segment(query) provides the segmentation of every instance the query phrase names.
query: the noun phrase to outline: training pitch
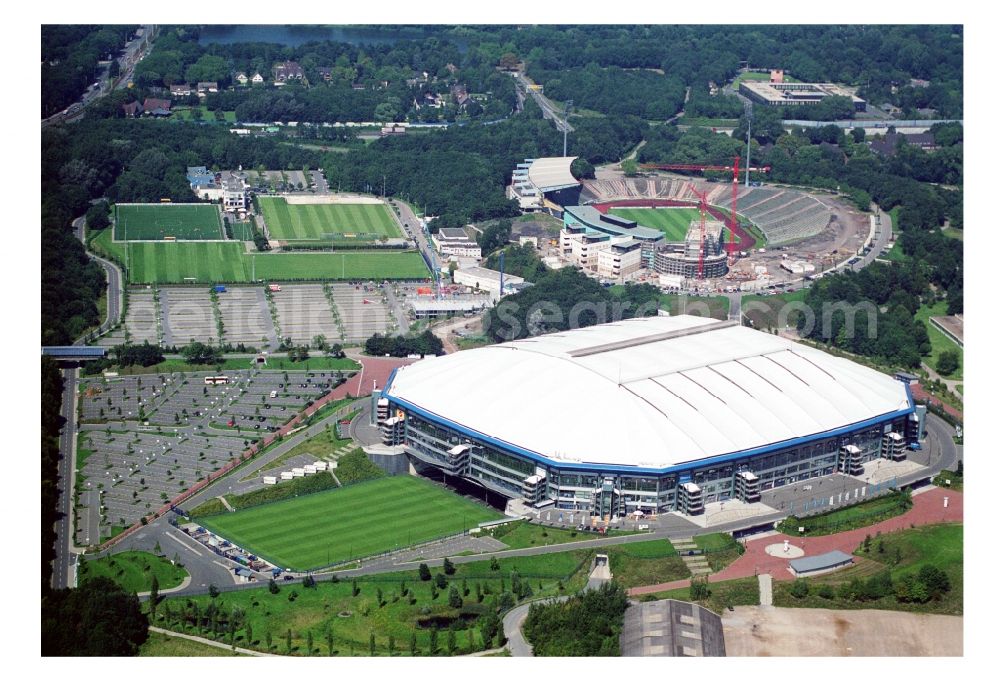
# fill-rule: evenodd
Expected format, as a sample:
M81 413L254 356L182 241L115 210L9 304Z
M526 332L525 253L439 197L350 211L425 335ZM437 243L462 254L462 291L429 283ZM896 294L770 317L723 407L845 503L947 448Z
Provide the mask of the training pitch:
M381 204L290 204L282 197L259 197L258 201L271 239L284 241L333 239L342 236L353 236L374 239L382 237L396 238L402 235L387 207Z
M133 242L128 245L129 282L138 284L165 283L234 283L255 281L336 280L426 279L431 275L421 255L414 251L354 251L339 253L246 253L243 242Z
M173 237L179 240L223 240L225 237L218 206L207 204L120 204L115 206L115 218L114 239L118 241L146 241L163 240L168 237Z
M202 519L200 523L213 532L279 566L299 570L313 569L451 535L501 517L500 513L458 496L425 480L409 476L397 476L374 480Z
M683 242L690 223L700 221L700 211L696 208L681 208L671 207L669 208L613 208L609 210L610 214L635 221L640 225L658 230L664 233L666 241Z

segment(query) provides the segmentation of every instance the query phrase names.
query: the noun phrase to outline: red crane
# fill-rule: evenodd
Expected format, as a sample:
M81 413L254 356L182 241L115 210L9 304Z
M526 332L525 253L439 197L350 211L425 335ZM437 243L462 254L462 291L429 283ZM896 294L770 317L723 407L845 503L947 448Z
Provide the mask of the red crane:
M699 198L700 222L699 253L697 279L704 279L704 247L706 220L706 214L708 205L707 200L707 192L699 192L692 184L688 184L688 188Z
M731 205L731 211L728 226L730 234L727 244L727 253L731 259L735 255L737 223L736 206L738 195L740 164L740 159L737 155L732 166L684 164L645 164L639 165L642 170L700 171L731 171L733 175ZM766 173L770 172L770 166L756 167L744 168L744 171Z

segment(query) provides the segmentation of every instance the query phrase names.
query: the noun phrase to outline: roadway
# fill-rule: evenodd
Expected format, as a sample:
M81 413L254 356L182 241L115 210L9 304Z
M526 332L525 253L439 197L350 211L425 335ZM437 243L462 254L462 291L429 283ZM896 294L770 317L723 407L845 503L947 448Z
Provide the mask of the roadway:
M59 498L58 509L60 516L54 525L56 531L55 556L52 580L52 588L57 589L75 586L74 565L76 561L76 555L73 551L73 480L75 472L76 427L76 401L77 375L75 369L63 369L64 388L60 413L66 421L60 433L60 455L58 463L58 480Z
M107 315L97 331L78 338L73 344L80 345L101 335L117 325L124 305L123 300L124 289L122 283L123 273L117 265L98 256L87 250L88 257L98 263L104 270L108 282L107 295ZM72 227L76 236L83 243L86 250L85 233L85 217L81 216L73 221Z
M551 119L555 121L557 129L561 132L574 132L574 127L568 121L561 116L562 113L553 102L543 95L539 90L530 88L535 84L521 72L515 73L515 81L518 85L522 89L532 96L541 109L543 114L543 119Z

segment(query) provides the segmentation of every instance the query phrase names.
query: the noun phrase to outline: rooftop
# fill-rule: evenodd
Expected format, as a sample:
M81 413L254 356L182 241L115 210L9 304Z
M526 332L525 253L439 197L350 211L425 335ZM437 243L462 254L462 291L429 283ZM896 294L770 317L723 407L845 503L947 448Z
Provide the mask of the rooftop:
M533 159L528 169L528 178L540 191L547 192L572 187L579 185L579 181L573 177L569 167L577 157L554 157Z
M906 386L889 376L798 343L731 323L689 315L630 319L489 346L399 368L387 395L481 434L556 461L662 468L778 444L908 412L912 408ZM559 424L565 415L593 411L597 405L606 424Z
M638 225L634 222L620 217L604 214L592 206L566 206L564 212L587 227L607 234L619 236L630 236L640 240L657 241L664 239L664 235L661 231Z

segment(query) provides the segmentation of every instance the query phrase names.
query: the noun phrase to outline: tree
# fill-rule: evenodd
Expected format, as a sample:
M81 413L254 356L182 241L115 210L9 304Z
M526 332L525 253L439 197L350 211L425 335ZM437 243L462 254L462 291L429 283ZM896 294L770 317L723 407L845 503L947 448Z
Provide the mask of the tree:
M286 653L291 655L292 649L292 629L288 627L286 635Z
M449 606L453 608L461 608L463 604L463 600L459 589L452 584L449 589Z
M375 635L372 631L369 638L369 648L371 657L376 655L376 644Z
M307 648L307 655L312 657L313 651L313 638L311 630L307 632L306 642Z
M430 631L429 642L430 655L435 655L438 651L438 630L436 626L432 626Z
M809 595L809 586L806 580L798 577L792 584L789 589L789 593L794 597L799 599L804 598Z
M411 656L417 656L417 637L415 632L411 632L409 643L409 651Z
M303 580L303 588L315 588L316 584L315 580L312 575L307 575Z
M490 571L496 571L500 570L500 564L498 560L495 556L491 556L490 561Z
M324 334L320 334L313 337L312 343L312 347L317 350L325 352L328 350L329 346L327 339Z
M101 577L84 582L79 588L53 590L42 598L42 656L134 656L148 637L148 618L141 610L137 596L124 590L111 579Z
M108 203L102 200L88 209L86 215L86 223L89 230L101 230L107 228L111 223L109 217L109 210Z
M855 143L864 143L866 136L866 130L862 127L855 127L851 132L851 136Z
M432 579L432 576L430 572L429 568L426 563L421 563L418 569L418 573L420 580L424 581L428 581Z
M454 261L450 261L448 265L448 270L450 279L454 284L454 275L458 268L458 264Z
M447 655L454 655L457 649L457 638L456 633L453 627L448 630L446 647L447 651Z
M280 588L274 579L270 579L268 585L268 589L271 594L276 594L280 592Z
M947 376L955 372L959 366L959 355L957 350L948 349L940 353L936 362L935 370L942 375Z
M211 598L217 598L220 594L219 590L214 584L210 584L209 589L209 594Z
M692 579L690 587L690 597L692 601L706 600L710 597L711 591L706 580L704 579Z
M444 589L448 586L448 582L446 577L441 573L435 574L435 581L436 587L440 589Z
M159 590L159 583L157 578L154 574L151 578L149 600L151 610L151 614L155 614L156 607L160 601Z
M454 575L456 569L453 563L445 556L443 563L443 570L446 575Z
M213 347L196 341L192 341L181 350L181 354L188 363L197 364L213 364L222 362L222 349Z
M635 177L638 173L638 163L633 159L626 159L621 162L621 166L622 170L627 177Z
M352 579L352 596L356 597L360 593L360 589L357 583L356 579Z
M504 219L487 226L479 237L480 250L485 258L495 251L507 245L510 238L512 224L509 219Z

